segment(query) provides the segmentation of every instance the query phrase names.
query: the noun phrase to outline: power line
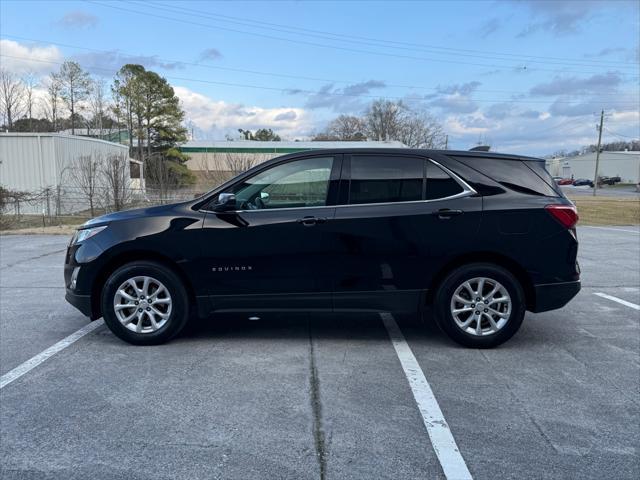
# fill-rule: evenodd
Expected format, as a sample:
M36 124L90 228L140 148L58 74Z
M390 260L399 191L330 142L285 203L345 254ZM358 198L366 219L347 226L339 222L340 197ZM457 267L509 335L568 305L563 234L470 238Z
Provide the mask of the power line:
M636 136L636 137L617 133L610 130L606 127L603 127L606 132L615 136L622 138L639 139L640 137L640 136Z
M37 39L3 33L0 36L43 44L49 44L86 51L108 54L117 54L126 57L137 58L147 56L168 63L179 64L215 70L222 70L241 73L246 73L267 76L334 83L347 84L356 84L360 82L353 80L343 80L304 76L244 69L205 64L198 62L193 62L184 60L164 58L156 55L151 55L135 54L128 52L98 49L47 40ZM432 90L444 95L448 94L441 91L440 87L431 87L412 85L393 84L384 82L384 87L426 90ZM507 90L485 89L477 89L473 92L492 93L501 93L523 95L528 92ZM594 94L584 93L573 93L572 96L587 96L592 97L619 96L620 92L610 93L603 93Z
M478 57L503 60L509 60L504 58L496 57L496 55L514 57L536 63L543 63L548 64L550 60L558 60L564 62L559 65L569 64L592 67L605 66L613 68L636 68L637 63L631 62L578 59L497 52L446 47L416 43L405 42L344 34L304 28L237 17L188 8L183 6L177 7L160 2L148 2L144 6L151 4L157 9L160 4L167 11L189 16L216 18L221 21L299 35L305 34L319 38L342 41L349 38L349 41L362 40L355 43L393 48L400 48L410 50L444 54ZM140 2L129 2L136 3L141 7ZM184 12L194 12L190 14Z
M225 82L175 76L171 75L164 75L167 79L216 85L265 90L272 91L277 91L283 93L315 95L319 93L315 90L297 89L293 90L284 88L266 86L249 84L243 84L232 82ZM378 95L356 94L335 91L333 92L322 92L322 95L330 96L377 99L402 100L425 100L422 96L409 97L405 96L388 96ZM525 104L534 103L549 103L546 101L526 100L520 99L474 99L469 97L470 100L481 103L512 103L516 104L521 103ZM0 57L19 59L51 64L62 65L63 62L33 58L33 57L9 55L0 53ZM103 66L91 65L91 69L104 71L113 74L115 70ZM607 103L618 105L635 105L635 103L627 102L614 101ZM556 100L555 103L574 103Z
M330 45L302 40L297 40L278 36L235 29L227 27L218 26L160 15L153 13L130 9L103 3L93 0L84 0L90 3L113 9L162 19L201 27L216 30L221 30L264 38L273 39L292 43L313 46L357 53L414 60L466 65L479 66L485 68L489 67L496 68L509 68L517 70L560 72L587 73L595 73L599 74L603 71L587 71L564 69L547 69L536 67L530 69L525 66L521 67L512 65L487 64L450 60L411 56L375 51L358 49L334 45Z

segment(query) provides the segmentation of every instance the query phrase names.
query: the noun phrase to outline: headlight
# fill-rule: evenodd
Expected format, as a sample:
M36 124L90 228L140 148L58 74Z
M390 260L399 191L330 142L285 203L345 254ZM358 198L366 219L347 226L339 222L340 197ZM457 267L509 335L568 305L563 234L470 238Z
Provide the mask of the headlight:
M107 224L103 226L78 230L72 239L71 244L75 244L81 242L90 238L107 228Z

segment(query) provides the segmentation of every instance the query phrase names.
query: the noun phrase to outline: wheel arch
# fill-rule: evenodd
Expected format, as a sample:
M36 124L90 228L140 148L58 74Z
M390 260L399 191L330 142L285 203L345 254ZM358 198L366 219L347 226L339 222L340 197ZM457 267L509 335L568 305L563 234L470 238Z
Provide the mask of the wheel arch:
M531 309L535 304L535 289L530 276L525 269L512 259L504 255L493 252L474 252L461 255L454 258L445 264L436 274L433 278L428 288L425 299L427 305L432 305L437 290L447 275L455 269L467 264L476 263L491 263L506 269L517 279L523 290L525 297L526 308Z
M91 290L92 318L98 318L102 316L101 307L101 301L102 291L105 284L110 275L122 266L135 261L150 261L160 264L174 273L180 278L187 292L189 303L194 304L196 299L194 287L183 269L168 257L157 252L147 250L139 251L138 249L119 253L109 259L101 268L96 275Z

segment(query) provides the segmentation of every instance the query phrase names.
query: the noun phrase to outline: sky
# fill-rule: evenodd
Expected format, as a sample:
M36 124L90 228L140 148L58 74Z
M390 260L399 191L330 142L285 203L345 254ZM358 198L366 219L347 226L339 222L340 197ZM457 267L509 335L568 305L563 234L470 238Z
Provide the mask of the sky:
M443 127L451 148L467 149L480 142L489 142L494 150L540 156L596 143L600 110L605 109L604 142L640 138L639 85L640 1L527 0L495 1L233 1L106 0L66 1L0 0L0 65L18 75L30 75L44 85L48 74L69 58L109 85L115 72L125 63L140 63L166 77L180 98L196 140L223 140L227 134L237 135L237 129L271 128L287 140L306 139L323 130L331 119L341 114L360 115L375 98L401 100L411 108L430 113Z

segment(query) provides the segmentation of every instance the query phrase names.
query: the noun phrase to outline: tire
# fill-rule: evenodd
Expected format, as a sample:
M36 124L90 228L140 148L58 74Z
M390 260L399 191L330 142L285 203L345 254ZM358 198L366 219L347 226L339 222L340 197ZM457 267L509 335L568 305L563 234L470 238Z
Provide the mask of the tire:
M475 263L462 266L449 273L438 288L434 303L434 313L437 324L452 340L464 346L474 348L493 348L510 339L520 328L526 310L524 293L519 281L507 270L491 263ZM478 319L480 319L480 326L478 330ZM480 288L482 294L477 296ZM496 291L497 286L502 287ZM481 299L478 303L477 298Z
M156 345L164 343L176 336L184 327L189 317L189 304L187 292L179 277L170 269L158 263L149 261L136 261L124 265L111 274L104 286L101 298L102 313L106 324L115 335L126 342L136 345Z

